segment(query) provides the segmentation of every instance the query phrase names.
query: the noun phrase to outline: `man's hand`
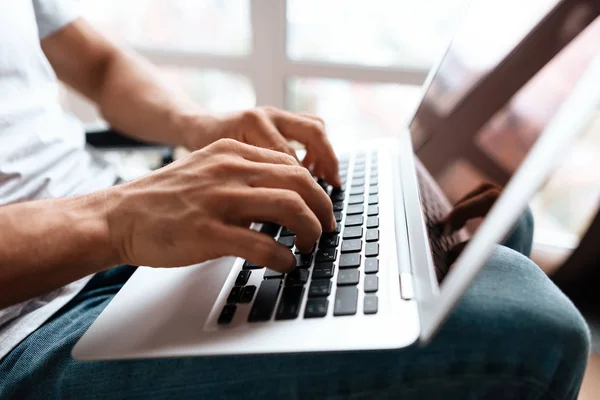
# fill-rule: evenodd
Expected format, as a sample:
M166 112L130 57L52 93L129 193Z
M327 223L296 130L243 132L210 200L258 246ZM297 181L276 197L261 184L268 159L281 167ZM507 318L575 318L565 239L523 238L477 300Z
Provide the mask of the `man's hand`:
M332 231L336 225L330 199L305 168L301 167L293 157L283 153L251 146L229 139L222 139L139 180L107 190L107 208L108 224L112 243L119 253L121 262L159 267L183 266L229 255L237 256L278 271L289 272L295 265L292 252L269 236L248 229L249 223L257 221L270 221L286 226L297 234L296 245L300 250L309 251L323 231Z
M324 179L336 187L342 186L338 171L338 160L326 135L323 122L320 118L307 114L298 114L271 107L259 107L253 109L221 116L200 115L190 120L189 127L185 129L187 147L193 150L201 148L220 139L229 138L257 146L286 153L295 158L297 154L287 141L296 140L306 147L306 155L303 161L305 167L311 169L316 176Z
M326 136L322 119L309 115L297 114L270 107L262 107L222 116L206 113L180 89L165 79L157 68L141 57L108 41L83 19L78 19L42 40L42 48L58 77L64 82L97 104L104 118L113 127L128 135L145 141L185 146L190 150L199 150L221 139L230 138L257 146L283 152L295 157L295 153L287 140L295 140L303 144L308 151L303 164L308 168L312 168L315 174L335 186L341 186L336 156ZM77 54L77 57L66 57L65 54Z
M456 203L452 211L438 223L442 232L447 235L449 235L463 228L468 221L472 219L484 217L489 211L501 193L502 188L492 183L485 182L467 194ZM469 242L464 242L458 244L448 251L448 263L452 265Z

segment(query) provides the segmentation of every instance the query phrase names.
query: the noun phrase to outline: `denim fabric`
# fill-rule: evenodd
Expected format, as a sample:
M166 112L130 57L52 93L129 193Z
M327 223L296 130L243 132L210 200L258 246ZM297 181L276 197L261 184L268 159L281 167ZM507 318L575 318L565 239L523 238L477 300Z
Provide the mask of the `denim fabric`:
M0 398L31 399L168 399L230 398L261 399L348 398L459 399L576 399L589 353L589 332L584 320L569 300L559 291L536 265L523 255L503 245L497 245L484 268L434 340L426 346L384 351L187 358L100 362L77 362L70 357L72 347L133 272L133 267L123 266L97 275L75 299L50 321L27 338L0 363ZM531 241L530 231L516 229L513 234L520 235L522 241Z

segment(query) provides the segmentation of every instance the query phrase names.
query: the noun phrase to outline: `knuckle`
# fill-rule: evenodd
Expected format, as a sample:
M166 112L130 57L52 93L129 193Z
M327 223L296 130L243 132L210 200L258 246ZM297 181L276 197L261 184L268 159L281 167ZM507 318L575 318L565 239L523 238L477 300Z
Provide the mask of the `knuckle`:
M326 138L326 134L323 125L318 123L319 122L312 122L311 125L310 129L312 133L313 136L320 140L324 140Z
M219 151L233 151L237 150L239 146L239 142L233 139L229 138L222 138L218 140L213 144L213 147Z
M280 159L282 164L293 165L298 165L298 164L295 158L291 155L286 152L281 152L279 156Z
M263 106L258 109L260 109L265 113L268 115L270 115L274 114L278 112L278 110L276 107L272 106Z
M299 165L292 167L292 178L296 180L299 183L304 186L311 187L314 185L314 180L311 175L309 171L305 168Z
M243 124L254 126L258 125L264 117L264 113L262 109L258 108L253 108L255 109L251 109L243 111L242 112L240 117Z
M284 203L291 213L294 213L291 215L304 214L305 208L304 202L301 196L296 192L292 191L288 191L283 199Z

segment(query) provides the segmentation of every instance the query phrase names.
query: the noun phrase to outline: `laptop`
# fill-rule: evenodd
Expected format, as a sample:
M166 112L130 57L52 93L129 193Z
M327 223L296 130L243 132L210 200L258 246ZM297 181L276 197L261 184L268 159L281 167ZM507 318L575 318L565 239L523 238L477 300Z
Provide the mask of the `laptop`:
M184 268L163 269L142 267L138 269L74 347L72 354L77 360L106 360L166 357L391 349L397 349L430 341L485 263L493 247L507 235L527 206L528 201L549 174L555 161L600 107L600 57L595 57L528 152L490 211L475 231L446 236L434 228L436 222L452 209L436 181L437 176L431 176L414 155L439 136L450 133L431 124L431 112L450 121L490 77L505 77L506 63L514 63L515 55L540 34L546 35L547 21L561 22L550 27L557 32L565 26L577 5L574 1L561 1L539 13L536 21L507 49L482 70L457 67L466 47L472 55L481 47L493 44L461 39L474 38L467 28L477 25L482 16L471 8L458 33L426 80L422 98L410 123L392 137L357 143L350 153L340 155L340 172L345 184L341 191L320 182L334 203L338 227L335 234L323 234L310 254L296 254L297 268L285 275L234 257L227 257ZM253 224L251 228L269 235L295 252L294 233L284 227L268 222ZM469 243L450 268L443 253L470 235ZM492 114L498 111L495 98L485 95L475 102ZM460 88L457 99L440 108L433 103L441 98L447 99L452 88ZM544 65L573 38L546 51ZM524 83L539 70L528 72L513 64ZM438 270L449 271L439 283ZM477 133L482 126L463 127ZM588 21L580 24L578 32L588 25ZM463 79L471 71L473 79ZM496 15L488 10L487 18Z

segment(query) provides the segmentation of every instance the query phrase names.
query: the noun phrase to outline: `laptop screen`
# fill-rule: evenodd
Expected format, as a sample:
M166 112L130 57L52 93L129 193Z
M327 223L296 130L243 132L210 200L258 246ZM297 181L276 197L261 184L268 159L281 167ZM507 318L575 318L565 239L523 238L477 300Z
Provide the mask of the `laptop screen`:
M427 88L410 126L414 150L427 175L431 176L447 200L446 209L436 215L431 209L431 202L421 184L422 205L429 231L431 245L439 280L443 277L461 249L459 245L475 233L491 207L555 113L560 107L597 52L597 45L600 41L600 19L594 20L596 14L590 9L572 6L573 2L553 0L530 0L524 8L522 0L507 0L502 2L474 1ZM440 221L455 223L460 234L440 243L441 233L435 226ZM444 217L450 209L456 210L448 222Z

